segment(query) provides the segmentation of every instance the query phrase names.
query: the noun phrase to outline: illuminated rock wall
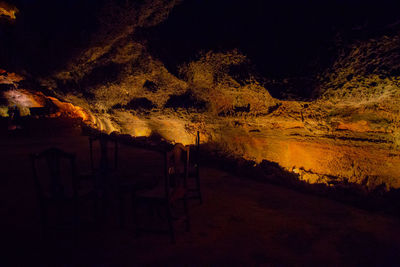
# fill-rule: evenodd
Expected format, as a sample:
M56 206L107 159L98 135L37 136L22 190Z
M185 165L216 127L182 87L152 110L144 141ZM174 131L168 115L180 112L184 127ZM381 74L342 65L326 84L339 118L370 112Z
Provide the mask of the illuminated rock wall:
M9 4L5 2L1 1L0 2L0 18L3 17L5 17L11 20L15 20L16 19L16 15L18 11L18 10L16 7Z
M137 37L137 33L155 25L166 19L177 1L154 0L132 6L110 6L104 9L105 15L101 17L101 27L91 38L89 46L83 49L61 69L48 76L39 79L41 85L52 91L58 98L81 107L93 116L93 126L108 132L117 131L135 136L147 136L157 134L172 142L193 143L196 131L200 131L202 142L228 154L259 162L265 159L276 162L289 171L299 174L300 178L309 182L330 184L353 182L364 185L371 189L383 183L388 187L400 188L400 154L397 149L400 142L399 118L400 108L399 36L395 34L377 39L356 43L339 54L335 63L314 79L318 81L313 100L301 101L295 98L288 100L279 100L272 97L269 92L268 83L263 83L250 72L243 75L250 63L245 55L236 50L221 52L207 51L179 66L179 75L172 74L160 60L149 52L145 39Z

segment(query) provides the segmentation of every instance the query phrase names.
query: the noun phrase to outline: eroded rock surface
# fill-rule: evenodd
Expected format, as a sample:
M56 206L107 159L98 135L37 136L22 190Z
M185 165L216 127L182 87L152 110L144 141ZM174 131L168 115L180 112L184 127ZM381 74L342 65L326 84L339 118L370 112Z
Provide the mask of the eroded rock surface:
M324 70L315 79L317 86L312 90L314 97L307 101L293 99L279 100L270 95L268 85L249 72L251 63L244 54L235 49L222 52L204 51L196 58L178 66L178 75L170 72L162 62L149 52L146 41L139 33L165 20L177 1L153 0L140 4L112 5L105 8L98 31L92 36L88 45L62 68L45 77L39 78L41 85L52 91L57 97L81 107L96 118L93 126L108 132L117 131L135 136L147 136L157 134L172 142L193 143L196 132L200 131L202 142L228 154L259 162L265 160L276 162L287 170L298 174L301 179L311 183L334 184L344 182L351 182L363 185L370 189L382 184L388 188L400 188L400 153L398 149L400 142L399 117L400 106L399 35L395 33L371 40L361 41L343 49L330 69Z

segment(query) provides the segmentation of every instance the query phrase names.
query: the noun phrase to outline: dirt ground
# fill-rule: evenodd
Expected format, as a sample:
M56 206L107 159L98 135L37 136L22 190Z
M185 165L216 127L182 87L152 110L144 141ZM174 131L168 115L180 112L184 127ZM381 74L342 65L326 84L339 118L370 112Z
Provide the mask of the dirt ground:
M398 218L373 213L327 199L301 193L286 188L259 182L214 168L202 166L201 178L204 203L200 205L196 200L190 201L191 231L186 233L181 225L177 225L176 243L172 244L167 234L144 233L136 237L129 211L124 229L119 227L115 201L111 203L106 218L101 226L94 226L89 216L84 216L78 244L73 245L71 234L66 230L54 230L48 242L41 242L38 208L28 155L53 145L77 154L79 172L87 172L90 168L88 138L80 135L79 129L59 127L57 132L50 126L36 131L29 136L12 137L5 135L0 140L1 153L0 206L1 247L0 266L131 266L140 265L163 266L167 265L178 266L240 265L275 266L391 266L400 265L400 222ZM152 151L121 145L119 165L119 172L133 179L149 171L162 173L163 156ZM129 207L129 199L127 198L127 212Z

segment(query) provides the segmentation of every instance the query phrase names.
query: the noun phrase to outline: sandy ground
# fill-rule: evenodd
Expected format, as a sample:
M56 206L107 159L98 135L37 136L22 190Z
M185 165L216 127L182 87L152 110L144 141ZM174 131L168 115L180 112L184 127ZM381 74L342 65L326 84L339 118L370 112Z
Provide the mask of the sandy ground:
M101 226L93 227L89 215L83 224L79 243L74 246L69 231L53 231L50 240L46 243L41 242L38 210L28 154L40 151L49 146L56 146L77 154L79 172L89 171L89 156L88 139L77 130L69 128L58 132L42 129L29 137L16 137L2 136L1 141L0 218L2 253L0 266L105 266L164 265L182 266L225 265L298 266L353 266L400 265L400 219L361 210L329 199L304 194L285 188L258 182L213 168L203 166L201 173L204 202L201 206L195 201L190 202L191 232L186 232L178 224L176 245L171 243L168 235L144 233L137 238L129 211L124 229L119 228L116 204L112 202L106 219ZM162 155L144 149L122 146L120 152L120 172L133 179L147 171L162 172ZM127 212L130 203L127 198Z

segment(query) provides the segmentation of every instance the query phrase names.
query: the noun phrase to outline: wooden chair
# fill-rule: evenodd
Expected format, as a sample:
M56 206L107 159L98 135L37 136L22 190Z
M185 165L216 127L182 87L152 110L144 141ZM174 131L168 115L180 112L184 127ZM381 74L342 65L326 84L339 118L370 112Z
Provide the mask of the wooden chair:
M111 172L117 170L118 162L118 144L117 140L112 138L106 134L100 132L100 134L89 136L89 141L90 159L91 169L92 173L101 172ZM100 157L96 165L94 157L94 143L98 142L99 147L100 151L99 155ZM109 143L112 142L114 146L113 156L112 151L110 153L110 148ZM109 159L110 155L114 157L112 164Z
M95 181L95 189L97 197L101 202L101 213L102 219L106 219L111 201L112 195L114 193L116 185L115 172L117 171L118 163L118 153L119 148L117 140L104 133L101 133L89 136L89 143L90 159L91 173L83 176L89 177Z
M82 185L76 175L76 159L75 154L67 153L57 148L50 148L40 153L30 155L32 167L34 183L38 200L40 213L40 217L43 237L46 238L48 229L49 209L52 205L56 213L57 221L60 222L61 216L66 206L72 206L72 225L74 236L74 240L76 240L79 226L79 206L81 200L85 199L93 198L95 207L97 204L93 188L93 184Z
M186 230L190 231L190 222L187 199L187 184L189 155L189 147L186 147L179 143L175 145L171 151L165 153L164 157L164 179L160 179L158 185L151 189L146 191L136 192L134 203L134 217L136 226L138 231L143 230L152 230L139 227L137 208L138 204L143 203L147 203L151 209L158 208L163 208L166 213L166 218L168 225L168 230L172 242L175 242L175 232L173 222L178 221L185 222ZM174 213L178 207L178 202L182 202L183 206L183 215L177 217Z
M201 203L203 202L201 190L200 179L200 135L198 130L197 132L195 145L191 147L191 161L189 162L188 185L188 198L191 199L198 199Z
M101 201L101 213L104 220L106 214L111 202L112 195L117 194L119 207L119 221L120 227L123 227L125 218L124 199L127 194L134 198L134 195L137 189L144 186L137 184L136 177L132 177L132 174L125 174L118 172L119 145L117 139L103 133L89 135L90 164L91 166L91 173L88 175L93 177L96 182L96 189L98 197Z

